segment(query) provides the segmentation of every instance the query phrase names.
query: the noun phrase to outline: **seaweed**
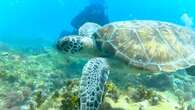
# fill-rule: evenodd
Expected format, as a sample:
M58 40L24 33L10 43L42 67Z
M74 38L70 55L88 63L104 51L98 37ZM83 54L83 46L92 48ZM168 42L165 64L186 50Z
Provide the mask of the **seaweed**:
M108 98L109 97L116 102L117 102L118 99L120 94L117 87L114 83L110 82L107 82L109 83L106 83L105 88L105 94Z

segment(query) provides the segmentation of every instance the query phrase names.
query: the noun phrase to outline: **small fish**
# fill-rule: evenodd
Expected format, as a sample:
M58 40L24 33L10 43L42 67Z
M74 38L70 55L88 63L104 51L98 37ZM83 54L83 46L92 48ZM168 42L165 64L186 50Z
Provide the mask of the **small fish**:
M187 28L188 27L192 27L194 25L193 20L194 19L187 14L189 13L184 13L183 15L182 13L181 19Z

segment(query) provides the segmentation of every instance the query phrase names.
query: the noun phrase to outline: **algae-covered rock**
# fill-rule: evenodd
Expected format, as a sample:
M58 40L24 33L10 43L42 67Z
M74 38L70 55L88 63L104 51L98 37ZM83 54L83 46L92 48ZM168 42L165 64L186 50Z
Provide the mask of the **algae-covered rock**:
M68 81L67 81L64 87L60 89L55 91L49 95L48 94L47 98L43 99L40 94L32 99L31 98L31 102L35 102L29 105L25 105L27 106L33 110L47 110L51 109L58 110L78 110L79 106L79 102L78 89L79 85L78 80L70 80ZM37 100L37 97L39 97L39 100ZM33 108L32 106L33 104Z
M148 101L153 105L157 105L162 99L162 97L158 94L155 92L155 90L144 88L146 87L140 86L140 88L139 86L135 92L131 97L134 101L138 102L146 100L150 100Z
M106 89L104 95L105 93L103 100L100 110L151 110L176 110L175 107L181 107L176 103L176 100L169 100L170 96L167 96L160 92L142 87L134 88L130 87L125 91L122 90L118 88L115 84L110 81L106 84ZM74 80L70 80L66 81L65 86L60 89L58 89L53 92L47 96L47 98L40 103L39 101L35 102L41 104L39 105L30 110L51 110L49 109L58 110L79 110L79 79L72 79ZM135 96L133 95L139 95L139 98L135 100ZM155 98L159 98L160 99L155 99Z
M60 89L55 90L55 91L48 95L47 94L47 98L43 99L41 94L40 91L38 93L34 94L30 101L32 103L27 104L26 107L32 110L47 110L51 109L58 110L78 110L79 108L79 79L74 79L66 81L65 86ZM102 108L101 106L102 110L122 110L123 109L115 108L111 107L110 109L108 109L110 103L107 102L107 98L108 98L113 101L116 102L118 101L119 93L118 93L119 91L115 85L111 82L109 82L106 87L105 96L105 100L103 105Z
M74 79L80 77L81 71L83 66L88 59L84 57L78 57L65 55L65 56L55 50L56 49L49 48L44 50L44 52L37 54L24 54L20 52L14 51L12 49L0 50L0 110L50 110L48 109L57 110L79 110L79 79ZM169 110L176 110L180 109L193 110L194 103L191 103L195 95L195 91L194 86L195 86L194 79L190 76L181 71L177 72L177 74L169 75L162 75L150 76L152 75L127 74L128 71L120 71L125 69L123 68L113 72L111 78L110 76L110 81L107 82L102 105L100 110ZM138 85L144 85L139 87Z
M105 96L108 97L109 97L116 102L117 102L118 98L119 98L120 92L116 85L114 83L110 82L109 81L106 85L105 90L106 88L105 92Z
M78 70L76 69L72 69L72 71L70 72L67 72L69 65L70 64L74 65L76 61L77 62L79 63L79 61L75 59L73 60L69 60L74 58L72 57L67 56L65 57L54 49L50 48L51 49L47 49L44 53L34 54L27 54L15 51L10 50L5 52L0 50L0 104L0 109L5 110L7 109L5 100L4 99L4 98L8 97L3 94L8 93L8 91L19 91L23 88L31 88L33 94L29 96L25 96L24 99L33 98L35 98L32 100L39 100L40 104L47 98L49 94L51 94L54 90L62 88L65 84L65 80L69 79L68 78L68 77L72 77L71 72L75 75L74 77L78 77L79 75ZM19 108L24 107L25 109L25 105L30 102L25 100L23 103L19 104ZM10 105L14 105L16 104L12 104Z

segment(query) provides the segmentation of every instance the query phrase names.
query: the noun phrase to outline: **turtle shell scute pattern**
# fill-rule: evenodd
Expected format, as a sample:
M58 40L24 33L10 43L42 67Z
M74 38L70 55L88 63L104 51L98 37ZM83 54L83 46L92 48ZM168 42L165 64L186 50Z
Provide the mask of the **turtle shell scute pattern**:
M118 58L129 65L132 65L153 71L159 72L160 71L169 72L173 72L180 69L184 69L189 67L195 64L195 41L194 36L195 38L195 32L189 29L172 23L156 21L134 20L135 21L130 21L116 22L108 24L103 27L97 31L94 35L96 39L96 43L98 48L103 54L107 54L116 58Z

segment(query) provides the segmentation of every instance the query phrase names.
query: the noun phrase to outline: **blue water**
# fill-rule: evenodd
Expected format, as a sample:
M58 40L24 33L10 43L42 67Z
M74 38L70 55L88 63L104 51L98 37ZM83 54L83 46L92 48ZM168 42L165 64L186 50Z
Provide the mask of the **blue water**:
M11 43L11 44L26 43L24 42L32 43L37 40L42 41L51 42L55 41L58 37L62 30L66 29L67 31L72 29L70 23L73 17L77 15L80 11L84 9L84 7L90 4L89 0L0 0L0 40ZM187 13L191 17L195 17L195 11L194 4L195 4L194 0L118 0L108 0L104 3L107 9L107 13L110 21L127 20L136 19L147 19L167 21L176 23L184 25L180 18L183 13Z
M67 107L74 108L68 103L76 100L79 91L78 82L82 72L83 66L88 60L86 57L74 57L68 54L62 54L62 52L56 51L56 41L61 37L70 33L75 35L78 30L71 24L72 20L82 12L86 7L94 5L102 6L105 10L105 18L101 16L94 17L92 14L90 19L98 20L104 24L115 21L132 20L157 20L170 22L184 26L190 29L195 29L193 22L195 18L195 0L0 0L0 110L19 110L20 107L29 107L33 106L38 108L44 106L44 103L49 108L53 105L58 105L63 103L59 108L66 110ZM153 88L167 95L167 104L172 106L172 102L181 104L185 101L186 105L190 105L191 101L195 106L195 67L184 70L178 71L171 75L167 74L157 75L144 75L127 74L121 70L116 70L113 75L110 76L111 82L115 83L117 87L120 87L121 91L125 88L125 92L130 96L124 99L127 103L130 98L131 100L133 91L139 96L139 89L137 94L134 89L141 85L149 88ZM68 96L61 94L63 96L56 96L56 91L53 97L53 92L65 87L70 86L71 90L67 89L69 93L74 95ZM61 97L65 99L59 102L48 102L44 100L54 101L49 98ZM93 11L95 11L97 15L102 8L100 7L93 8L86 15ZM114 93L111 95L114 99L118 97L118 93ZM77 24L84 19L79 19L73 22ZM79 103L78 99L74 106L78 107ZM174 106L174 108L183 107L183 105ZM77 85L76 93L73 86L73 85ZM136 101L133 105L139 105ZM73 80L67 83L66 80ZM172 94L176 97L168 96ZM84 18L88 16L83 15ZM140 94L141 97L143 90ZM29 52L31 54L25 54ZM70 97L73 99L70 101Z

